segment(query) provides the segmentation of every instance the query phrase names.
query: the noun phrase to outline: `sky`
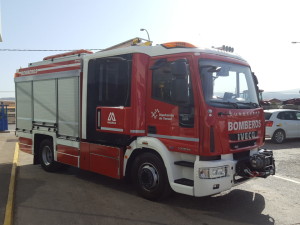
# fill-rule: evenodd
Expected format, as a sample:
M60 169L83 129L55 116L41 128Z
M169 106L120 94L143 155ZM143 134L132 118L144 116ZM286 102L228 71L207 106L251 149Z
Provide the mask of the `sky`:
M299 93L300 87L300 72L298 68L300 64L300 44L291 44L292 41L300 41L300 0L153 0L149 1L133 0L6 0L0 0L1 35L3 40L0 44L0 97L14 97L14 72L21 67L27 67L28 63L41 61L43 57L62 52L38 52L4 51L2 49L30 49L34 50L45 49L69 50L74 49L103 49L135 37L147 38L147 33L139 28L144 28L148 30L151 40L156 44L174 41L185 41L200 47L206 47L228 45L234 47L236 53L246 59L257 76L259 81L259 88L268 91L280 91L294 89Z

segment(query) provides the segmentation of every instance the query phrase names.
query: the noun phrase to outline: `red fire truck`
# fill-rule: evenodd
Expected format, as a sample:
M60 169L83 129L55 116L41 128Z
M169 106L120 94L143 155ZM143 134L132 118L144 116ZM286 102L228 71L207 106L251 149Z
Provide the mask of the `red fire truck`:
M184 42L174 42L151 46L140 46L136 41L131 46L114 48L94 53L86 50L81 50L45 57L43 61L32 63L26 68L18 69L15 75L16 91L17 117L16 134L19 138L19 147L23 151L34 155L34 164L41 164L42 168L50 172L58 170L65 164L118 179L129 178L140 195L148 199L155 200L166 196L172 190L176 192L197 197L212 195L229 189L236 185L255 177L265 177L275 174L274 158L271 150L260 149L264 142L265 131L263 110L259 105L257 89L257 80L253 75L247 62L239 56L221 49L203 49Z

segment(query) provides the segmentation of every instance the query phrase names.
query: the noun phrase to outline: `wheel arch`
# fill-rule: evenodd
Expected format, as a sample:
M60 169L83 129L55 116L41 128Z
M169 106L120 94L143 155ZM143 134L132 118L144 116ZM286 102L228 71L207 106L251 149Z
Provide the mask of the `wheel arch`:
M126 150L124 157L123 174L124 175L126 179L130 178L130 172L136 157L144 153L149 152L156 155L162 160L167 172L168 179L170 184L173 182L173 164L171 163L175 160L173 160L173 156L166 147L161 141L155 138L145 137L141 137L131 143L130 147L131 148Z
M157 156L163 161L162 157L161 156L158 152L153 149L149 148L137 148L139 149L134 149L134 150L130 155L129 159L128 159L126 164L125 166L125 170L124 175L127 180L130 179L131 175L131 171L133 164L135 160L138 156L147 152L151 153Z
M34 147L33 145L34 153L34 157L33 162L36 166L36 164L40 164L39 153L40 153L39 150L40 145L43 140L48 139L52 141L52 143L54 143L53 140L54 141L52 136L46 134L42 134L39 133L35 134L34 135ZM55 149L54 147L56 146L53 146L54 150Z

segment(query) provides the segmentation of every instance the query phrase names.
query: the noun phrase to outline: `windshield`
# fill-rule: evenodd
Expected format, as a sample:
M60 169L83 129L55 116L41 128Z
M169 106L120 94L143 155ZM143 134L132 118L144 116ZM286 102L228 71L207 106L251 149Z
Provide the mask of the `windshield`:
M255 86L253 80L251 71L249 67L236 64L213 60L205 59L199 59L199 68L202 82L202 86L205 100L208 104L216 107L227 108L255 108L259 107L257 95Z

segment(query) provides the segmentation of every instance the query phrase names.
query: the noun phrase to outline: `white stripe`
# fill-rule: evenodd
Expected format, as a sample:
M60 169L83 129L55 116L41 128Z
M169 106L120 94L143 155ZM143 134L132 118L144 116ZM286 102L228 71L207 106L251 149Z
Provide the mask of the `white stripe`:
M148 134L148 136L153 137L162 138L176 140L190 141L193 142L199 142L199 138L191 138L176 136L161 135L155 134Z
M65 124L78 125L78 122L69 122L63 121L59 121L60 124Z
M37 69L38 71L42 71L56 69L69 67L76 66L80 65L80 63L73 63L75 64L70 64L64 65L53 67L49 67L45 68Z
M32 120L32 118L18 117L17 118L17 119L24 120Z
M31 68L31 69L27 71L27 70L19 72L21 75L28 74L36 74L40 71L44 71L63 68L69 67L76 66L80 65L80 63L73 63L75 64L60 65L62 66L51 67L36 69ZM30 72L34 70L37 72Z
M78 158L80 156L75 156L70 154L64 153L57 151L57 153L58 153L70 156L77 157Z
M272 176L274 177L288 181L298 184L300 184L300 182L298 181L297 181L287 178L276 175Z
M94 153L90 153L90 155L93 155L103 157L112 159L119 160L119 157L116 158L109 156L102 155Z
M16 83L21 82L36 80L46 80L60 78L77 77L81 76L80 75L80 69L76 69L74 70L63 71L57 72L51 72L43 74L38 75L40 76L34 75L32 75L22 76L14 78L14 79Z
M101 130L116 131L119 132L123 132L123 129L117 128L101 127Z
M130 133L145 133L145 130L130 130Z
M32 145L25 144L23 143L19 143L19 145L24 145L30 147L32 147Z

